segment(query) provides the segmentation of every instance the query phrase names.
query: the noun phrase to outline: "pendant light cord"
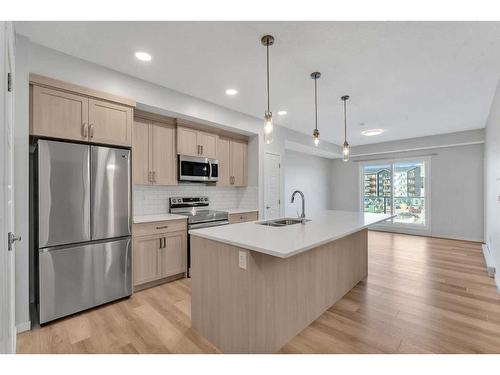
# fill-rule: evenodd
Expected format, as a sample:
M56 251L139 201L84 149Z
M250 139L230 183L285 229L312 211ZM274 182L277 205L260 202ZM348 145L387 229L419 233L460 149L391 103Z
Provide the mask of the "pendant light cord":
M317 127L318 109L317 90L317 78L314 79L315 91L315 128L317 131Z
M267 64L267 111L269 114L270 110L270 82L269 77L270 73L269 60L269 45L268 42L266 46Z
M348 99L345 99L344 102L344 122L345 138L345 142L343 143L347 142L346 139L346 127L347 129L346 122L346 100Z

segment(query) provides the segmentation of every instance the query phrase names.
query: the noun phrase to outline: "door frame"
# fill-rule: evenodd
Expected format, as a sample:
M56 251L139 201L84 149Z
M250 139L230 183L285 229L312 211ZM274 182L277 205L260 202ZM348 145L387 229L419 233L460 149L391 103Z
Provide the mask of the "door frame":
M15 353L16 343L15 310L15 246L13 251L8 251L7 247L8 237L8 232L14 232L14 178L13 174L14 162L13 140L14 122L14 64L15 60L14 51L14 32L12 22L2 21L0 25L2 29L2 42L0 43L2 64L1 72L2 76L1 110L2 115L0 133L0 176L1 196L0 215L4 215L4 220L0 224L0 249L6 262L2 266L1 273L7 275L4 291L0 289L0 295L3 299L9 297L10 301L0 301L0 304L7 304L9 311L6 322L0 322L0 324L10 330L10 341L0 342L0 353ZM11 73L11 92L7 91L7 73ZM7 110L10 106L10 133L7 127ZM9 199L12 205L9 210ZM10 147L6 146L10 143Z
M279 191L278 189L279 197L279 216L283 216L283 194L284 186L283 188L282 163L282 153L266 151L264 154L264 179L263 183L264 187L263 196L263 207L264 219L268 219L266 213L266 161L267 155L279 156Z

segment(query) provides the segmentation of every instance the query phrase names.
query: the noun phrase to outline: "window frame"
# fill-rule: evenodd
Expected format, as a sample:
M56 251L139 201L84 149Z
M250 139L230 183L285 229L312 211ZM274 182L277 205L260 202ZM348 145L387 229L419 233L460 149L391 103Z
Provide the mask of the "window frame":
M423 162L425 171L424 180L424 188L425 194L424 198L425 216L425 225L406 223L385 222L373 225L372 229L383 231L396 232L421 235L430 235L431 231L431 156L414 156L416 157L393 158L366 160L359 163L359 169L358 198L359 210L364 213L364 169L366 166L382 164L391 164L391 212L394 212L394 178L393 174L394 170L394 164L402 162Z

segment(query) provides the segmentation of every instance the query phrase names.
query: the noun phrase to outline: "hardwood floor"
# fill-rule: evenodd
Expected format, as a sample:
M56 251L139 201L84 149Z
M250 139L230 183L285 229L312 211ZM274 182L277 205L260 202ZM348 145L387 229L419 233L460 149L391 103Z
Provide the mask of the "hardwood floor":
M280 353L500 353L500 298L492 278L487 276L480 244L468 242L377 232L369 232L369 276L282 348ZM190 279L184 279L136 293L132 297L63 319L38 329L20 334L17 339L18 353L218 353L218 349L190 328Z

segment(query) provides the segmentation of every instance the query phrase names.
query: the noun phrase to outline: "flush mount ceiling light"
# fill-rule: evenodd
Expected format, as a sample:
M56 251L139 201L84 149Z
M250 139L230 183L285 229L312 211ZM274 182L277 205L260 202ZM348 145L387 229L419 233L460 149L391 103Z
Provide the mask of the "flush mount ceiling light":
M270 35L266 35L261 38L261 42L266 48L266 74L267 96L267 110L265 111L264 124L264 135L266 144L272 143L273 139L273 124L272 113L270 110L270 74L269 51L269 46L274 45L274 37Z
M147 62L151 61L152 59L151 55L149 53L142 51L139 51L135 52L135 57L139 60Z
M350 149L349 145L347 141L347 133L346 112L346 103L349 98L348 94L341 97L342 102L343 100L344 114L344 132L345 138L343 146L342 155L343 153L343 161L347 162L349 159Z
M360 133L364 135L367 136L374 136L382 134L385 131L382 129L371 129L369 130L365 130Z
M287 111L285 110L281 110L276 113L281 116L288 114L287 113Z
M310 74L310 78L314 79L314 96L315 116L315 128L313 131L313 137L315 146L318 146L319 142L319 136L320 134L317 126L318 112L317 90L317 80L321 77L321 73L319 72L314 72Z
M239 92L235 89L228 89L225 91L226 95L231 96L233 96L237 94Z

